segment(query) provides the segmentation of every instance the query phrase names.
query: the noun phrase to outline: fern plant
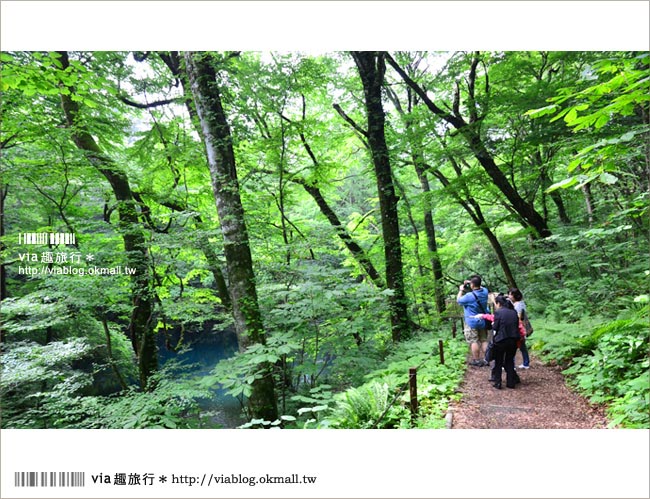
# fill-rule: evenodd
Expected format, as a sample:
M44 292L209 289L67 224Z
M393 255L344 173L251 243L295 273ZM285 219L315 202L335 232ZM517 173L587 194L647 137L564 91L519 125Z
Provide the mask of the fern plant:
M374 428L392 428L399 427L401 420L407 418L409 414L406 408L401 404L392 404L393 400L399 395L399 387L396 377L390 377L371 381L359 387L346 390L338 399L332 417L334 427L355 429Z

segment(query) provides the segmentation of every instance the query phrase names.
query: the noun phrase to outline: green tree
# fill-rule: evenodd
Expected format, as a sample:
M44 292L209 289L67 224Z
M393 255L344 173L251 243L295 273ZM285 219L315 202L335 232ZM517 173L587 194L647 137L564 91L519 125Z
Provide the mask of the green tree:
M384 254L386 265L386 284L393 293L389 299L391 312L391 329L393 342L410 337L410 327L404 281L399 221L397 210L398 199L395 193L393 178L385 135L385 115L382 102L382 88L384 83L385 67L384 54L369 52L351 52L357 66L363 86L368 125L366 133L375 171L381 213Z
M74 88L62 77L61 82L61 101L67 125L70 129L73 142L85 155L88 161L99 170L110 184L118 204L117 210L119 214L121 230L125 249L130 266L135 269L132 279L132 290L133 308L128 330L135 351L138 357L140 369L140 382L143 389L151 389L147 381L158 368L155 338L152 321L154 302L147 247L141 226L136 203L126 174L101 149L86 127L82 118L78 101ZM54 63L62 73L70 73L72 68L67 51L58 52L59 64Z
M386 54L386 60L398 73L409 87L413 89L432 113L457 130L466 142L476 159L489 176L494 184L503 194L519 216L524 224L533 228L535 237L547 237L552 234L546 221L536 210L533 203L524 200L498 166L493 156L485 145L485 141L481 134L480 124L484 117L483 112L478 103L476 92L476 82L481 55L477 52L472 55L467 76L466 106L468 117L462 115L460 106L461 92L459 84L454 91L451 112L443 109L429 98L423 87L413 80L390 55Z
M262 320L258 304L254 273L243 208L240 197L232 140L217 81L215 67L217 60L211 54L186 52L184 58L189 85L200 122L213 184L214 194L221 225L236 329L240 344L240 348L244 349L251 344L265 344L265 337ZM252 415L273 420L278 416L271 367L266 363L262 363L249 400Z

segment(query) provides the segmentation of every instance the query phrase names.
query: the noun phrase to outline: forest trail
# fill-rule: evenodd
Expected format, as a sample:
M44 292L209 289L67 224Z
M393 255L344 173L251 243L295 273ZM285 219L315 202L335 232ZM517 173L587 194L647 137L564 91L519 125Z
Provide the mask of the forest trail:
M456 429L581 429L606 428L607 423L604 411L600 408L592 406L583 398L567 388L560 367L547 365L532 356L529 370L517 369L522 382L514 389L505 388L505 373L503 374L504 384L501 390L495 389L488 380L490 373L490 367L468 367L460 389L462 396L461 400L451 403L449 409L451 413L451 428ZM519 351L515 360L516 366L521 364L521 355Z

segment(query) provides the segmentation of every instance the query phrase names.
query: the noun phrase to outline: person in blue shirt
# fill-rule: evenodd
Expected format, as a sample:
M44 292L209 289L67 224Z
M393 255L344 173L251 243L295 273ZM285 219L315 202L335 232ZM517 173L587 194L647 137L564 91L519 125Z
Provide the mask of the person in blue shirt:
M488 306L488 289L481 286L482 281L480 276L473 276L471 279L460 286L456 302L464 307L464 332L465 338L470 347L471 356L470 365L479 367L489 365L484 359L487 346L487 336L486 323L484 319L474 317L475 315L489 313ZM464 286L469 283L469 290Z

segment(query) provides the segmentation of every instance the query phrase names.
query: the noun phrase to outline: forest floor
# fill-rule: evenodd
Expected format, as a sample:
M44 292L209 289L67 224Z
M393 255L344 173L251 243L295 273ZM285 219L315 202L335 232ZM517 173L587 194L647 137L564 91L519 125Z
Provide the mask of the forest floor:
M580 429L605 428L607 424L606 417L603 409L590 404L582 397L567 388L560 366L546 365L531 355L530 369L516 369L522 381L513 390L505 387L505 373L503 373L503 389L495 389L489 380L491 368L468 366L464 380L459 389L462 394L460 401L450 403L448 418L453 429ZM521 365L521 355L518 350L514 366Z

